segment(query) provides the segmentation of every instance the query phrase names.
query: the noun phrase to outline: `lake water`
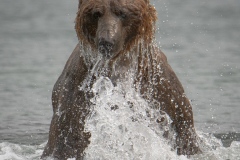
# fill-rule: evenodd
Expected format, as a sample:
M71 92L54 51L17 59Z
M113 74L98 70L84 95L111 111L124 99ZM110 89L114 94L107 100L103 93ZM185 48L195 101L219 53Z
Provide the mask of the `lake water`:
M167 55L169 62L183 84L187 95L192 101L196 128L200 135L213 149L209 152L205 152L202 156L192 157L192 159L240 159L240 67L240 0L204 0L200 1L194 0L152 0L158 12L158 18L156 38L163 52ZM74 29L74 21L77 9L77 1L50 0L0 0L0 124L0 159L39 159L44 146L47 140L52 113L51 100L51 91L54 84L61 72L69 56L77 43L77 38ZM175 153L169 152L165 159L176 159ZM223 141L224 148L217 139L210 135L212 133ZM177 158L186 160L186 157L182 156ZM163 149L159 150L165 153L167 151Z

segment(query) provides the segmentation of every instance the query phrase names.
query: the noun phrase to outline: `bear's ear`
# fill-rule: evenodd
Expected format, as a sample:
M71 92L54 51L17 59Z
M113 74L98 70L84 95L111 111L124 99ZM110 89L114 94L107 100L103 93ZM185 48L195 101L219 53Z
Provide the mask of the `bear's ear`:
M79 0L78 8L80 8L81 5L83 0Z
M149 0L145 0L145 1L148 5L150 3Z

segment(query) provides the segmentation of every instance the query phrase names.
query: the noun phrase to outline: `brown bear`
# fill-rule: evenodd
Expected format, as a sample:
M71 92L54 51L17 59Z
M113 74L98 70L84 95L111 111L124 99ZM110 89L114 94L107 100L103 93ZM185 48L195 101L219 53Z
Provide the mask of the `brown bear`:
M200 153L195 130L191 104L185 94L182 86L177 77L168 63L166 57L154 43L154 34L156 18L156 12L154 8L148 0L79 0L79 5L77 14L75 27L79 42L68 60L62 73L55 84L53 90L52 95L53 115L50 127L48 142L42 154L42 159L51 156L56 159L65 159L70 158L83 159L84 155L84 151L90 143L91 133L84 131L85 120L89 113L91 104L90 100L93 96L91 88L95 80L100 76L108 77L115 86L132 76L132 85L135 89L149 104L154 109L167 113L172 121L172 127L176 133L176 147L178 155L190 155Z

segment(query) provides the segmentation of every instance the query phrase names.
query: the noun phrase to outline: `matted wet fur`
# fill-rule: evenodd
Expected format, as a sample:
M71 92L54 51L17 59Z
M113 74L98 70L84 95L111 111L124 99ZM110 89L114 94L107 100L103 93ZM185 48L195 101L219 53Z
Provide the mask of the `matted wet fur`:
M132 85L152 107L159 111L163 111L169 115L172 120L172 126L176 133L176 147L178 155L189 155L196 154L201 152L198 146L196 133L194 127L194 122L191 104L185 94L182 86L172 69L168 64L166 56L153 44L156 16L156 12L153 6L146 0L80 0L76 20L75 28L79 39L79 43L76 47L68 60L62 73L55 84L53 90L52 95L53 115L50 127L48 142L42 154L42 159L50 156L56 159L64 159L71 158L82 159L84 155L84 151L90 143L91 133L84 132L85 118L88 116L91 103L90 100L92 96L91 88L97 76L107 76L116 86L118 82L126 80L130 73L134 75Z

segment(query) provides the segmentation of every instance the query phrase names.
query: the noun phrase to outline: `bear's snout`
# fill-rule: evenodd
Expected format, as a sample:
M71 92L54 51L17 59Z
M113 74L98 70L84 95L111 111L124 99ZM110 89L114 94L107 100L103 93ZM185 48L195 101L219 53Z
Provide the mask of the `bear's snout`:
M108 41L104 39L100 39L99 43L98 44L98 51L102 54L104 58L111 58L111 57L113 53L112 52L114 43L113 45L113 43Z

